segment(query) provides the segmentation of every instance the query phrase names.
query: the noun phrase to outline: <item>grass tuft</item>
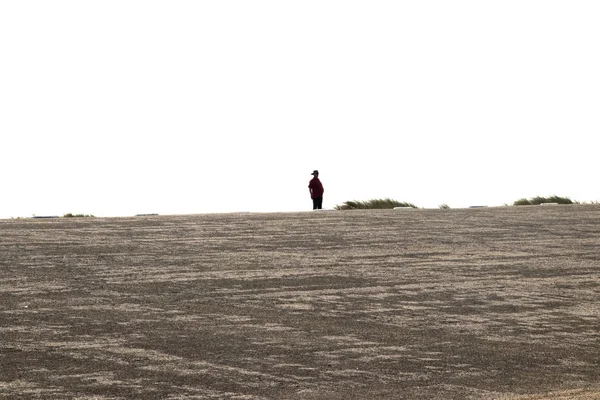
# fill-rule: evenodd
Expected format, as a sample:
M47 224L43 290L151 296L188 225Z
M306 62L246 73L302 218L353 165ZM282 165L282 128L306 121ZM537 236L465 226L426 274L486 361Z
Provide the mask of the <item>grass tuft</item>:
M383 199L374 199L366 201L347 201L340 205L336 205L334 208L337 210L344 210L367 209L392 209L396 207L408 207L417 208L414 204L406 202L402 202L388 198Z
M547 197L537 196L529 199L525 198L522 198L514 202L513 205L517 206L526 205L539 205L543 203L571 204L580 204L576 201L572 201L569 197L564 197L553 195L554 196Z
M68 213L63 215L63 218L79 218L90 217L94 217L94 215L88 214L76 214Z

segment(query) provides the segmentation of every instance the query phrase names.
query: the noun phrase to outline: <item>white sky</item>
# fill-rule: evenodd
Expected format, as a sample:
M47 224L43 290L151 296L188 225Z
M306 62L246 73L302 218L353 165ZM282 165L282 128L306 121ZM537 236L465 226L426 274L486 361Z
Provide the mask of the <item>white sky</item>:
M308 211L312 206L307 187L312 169L319 169L325 189L324 208L348 201L389 197L422 207L500 205L525 197L559 195L582 201L600 200L597 139L600 130L600 1L506 0L343 1L311 0L176 1L84 0L22 1L0 0L0 152L1 184L0 217L85 213L103 217L144 213L177 214L237 211Z

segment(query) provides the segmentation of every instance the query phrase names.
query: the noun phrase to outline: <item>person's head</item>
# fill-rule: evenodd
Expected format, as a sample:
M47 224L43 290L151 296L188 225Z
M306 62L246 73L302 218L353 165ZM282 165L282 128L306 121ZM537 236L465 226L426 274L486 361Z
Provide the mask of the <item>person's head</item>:
M318 170L315 170L310 174L313 175L314 177L318 177L319 174Z

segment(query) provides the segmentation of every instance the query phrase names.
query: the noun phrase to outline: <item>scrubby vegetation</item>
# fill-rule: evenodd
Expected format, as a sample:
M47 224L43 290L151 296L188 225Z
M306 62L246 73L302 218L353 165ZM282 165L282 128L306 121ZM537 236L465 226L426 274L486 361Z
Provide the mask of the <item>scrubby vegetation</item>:
M337 210L371 209L392 209L396 207L404 207L419 208L411 203L398 201L390 198L384 198L382 199L373 199L366 201L347 201L334 207ZM531 205L539 205L545 203L570 204L600 204L599 201L584 202L582 203L568 197L553 195L548 197L538 196L530 198L522 198L513 202L512 206ZM438 205L438 208L443 210L452 208L448 204L444 203ZM504 204L505 206L509 206L509 204Z
M401 202L390 198L384 199L374 199L366 201L347 201L340 205L336 205L334 208L337 210L370 209L392 209L396 207L406 207L417 208L414 204L405 202Z
M94 217L94 215L88 214L76 214L68 213L62 216L65 218L77 218L90 217Z
M580 204L576 201L572 201L569 197L562 197L554 195L555 196L546 197L538 196L528 199L524 198L517 200L512 204L516 206L525 205L538 205L544 203L570 204Z

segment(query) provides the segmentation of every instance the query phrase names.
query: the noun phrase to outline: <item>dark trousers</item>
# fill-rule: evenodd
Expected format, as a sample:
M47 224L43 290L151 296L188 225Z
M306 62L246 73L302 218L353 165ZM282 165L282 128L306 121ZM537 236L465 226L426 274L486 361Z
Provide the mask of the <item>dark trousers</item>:
M322 207L323 197L312 198L313 202L313 210L318 209L322 209Z

